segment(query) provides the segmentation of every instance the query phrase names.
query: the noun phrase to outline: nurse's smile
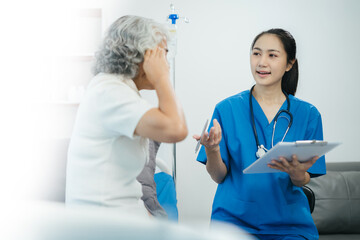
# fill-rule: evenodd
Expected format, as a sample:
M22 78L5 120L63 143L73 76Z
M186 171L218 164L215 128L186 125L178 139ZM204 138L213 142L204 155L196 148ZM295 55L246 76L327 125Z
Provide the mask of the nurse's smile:
M272 72L262 71L256 71L257 74L262 78L264 78L270 75L271 73Z

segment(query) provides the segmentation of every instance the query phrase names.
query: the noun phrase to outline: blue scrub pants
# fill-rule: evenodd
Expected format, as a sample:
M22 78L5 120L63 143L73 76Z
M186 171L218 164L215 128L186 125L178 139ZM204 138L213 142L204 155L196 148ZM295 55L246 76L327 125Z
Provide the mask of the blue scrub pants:
M306 240L308 239L300 235L275 235L263 234L259 234L257 235L253 235L256 237L260 240Z

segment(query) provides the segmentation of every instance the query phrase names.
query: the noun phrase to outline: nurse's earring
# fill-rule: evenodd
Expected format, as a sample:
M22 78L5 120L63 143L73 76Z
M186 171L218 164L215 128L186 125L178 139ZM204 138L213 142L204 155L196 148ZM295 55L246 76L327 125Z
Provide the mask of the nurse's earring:
M258 151L256 153L256 157L259 158L260 158L265 155L265 154L268 150L262 145L261 145L259 146L258 147Z

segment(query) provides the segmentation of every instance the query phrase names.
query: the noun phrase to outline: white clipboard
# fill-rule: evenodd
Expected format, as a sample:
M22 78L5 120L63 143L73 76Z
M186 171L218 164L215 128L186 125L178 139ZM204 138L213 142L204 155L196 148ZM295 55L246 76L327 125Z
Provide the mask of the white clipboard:
M305 141L287 142L280 142L271 149L263 156L257 160L245 169L243 171L244 174L255 173L267 173L280 172L280 170L274 169L267 166L271 161L280 157L284 157L290 160L293 154L297 155L299 162L305 162L312 159L313 157L317 156L321 157L326 153L330 151L341 143L336 142L332 142L309 140Z

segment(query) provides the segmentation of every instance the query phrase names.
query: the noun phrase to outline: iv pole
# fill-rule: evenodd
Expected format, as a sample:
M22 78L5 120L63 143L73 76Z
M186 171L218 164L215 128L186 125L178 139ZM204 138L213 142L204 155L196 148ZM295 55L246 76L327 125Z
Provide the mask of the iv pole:
M175 91L175 58L177 51L177 27L176 22L179 18L178 14L175 12L175 8L173 4L170 4L170 8L171 12L167 19L170 24L169 26L170 40L169 42L168 40L168 46L170 54L169 53L168 59L170 67L170 73L171 81ZM176 188L176 143L174 143L173 146L173 157L172 170L172 174L175 186L175 190ZM183 18L185 23L189 23L189 19L186 17L180 17L182 20Z

